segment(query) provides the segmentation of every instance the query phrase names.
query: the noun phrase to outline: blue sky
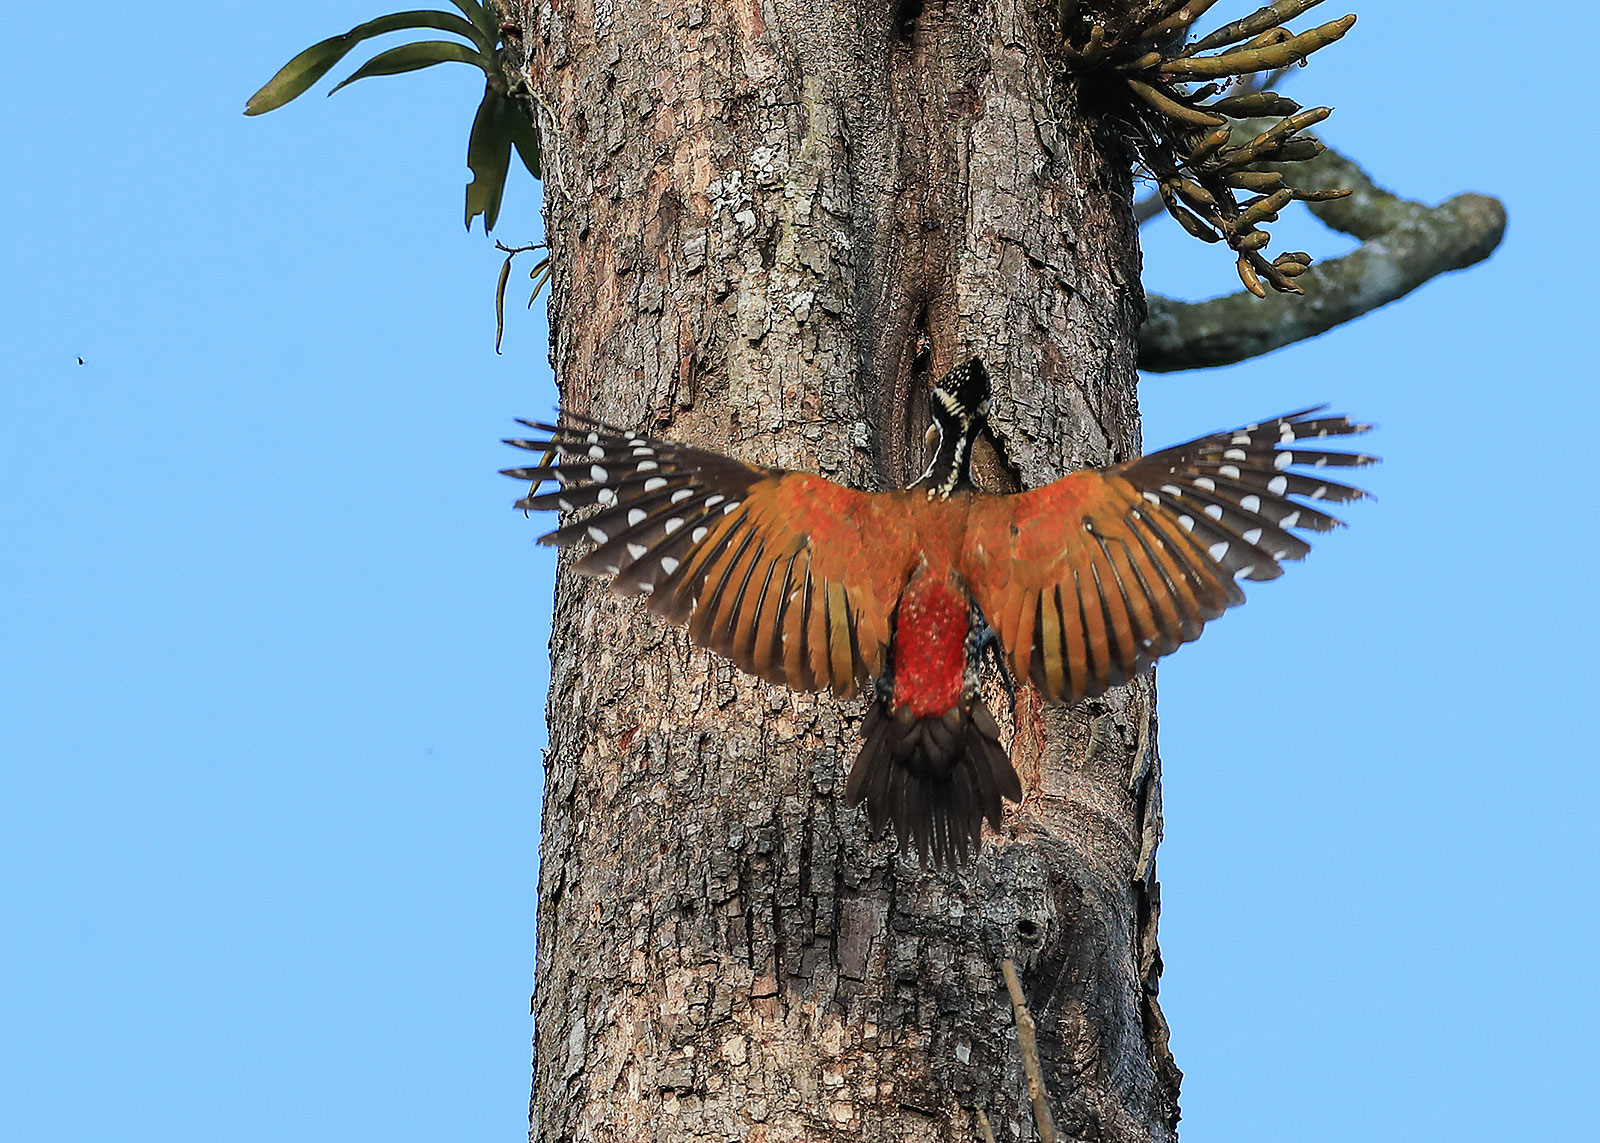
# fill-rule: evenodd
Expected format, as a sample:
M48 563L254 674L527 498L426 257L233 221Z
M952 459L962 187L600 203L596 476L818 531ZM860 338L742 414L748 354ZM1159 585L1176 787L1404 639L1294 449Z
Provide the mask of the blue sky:
M551 565L497 474L509 418L552 408L542 316L512 309L503 358L492 349L497 253L460 227L464 141L478 86L465 67L368 82L249 121L242 101L294 51L383 10L347 0L197 8L162 1L77 14L67 48L15 53L0 79L10 176L0 187L7 301L0 314L1 737L6 793L0 804L0 1102L12 1138L50 1140L509 1140L525 1133L538 803ZM1351 525L1160 669L1168 838L1161 852L1166 1006L1181 1067L1188 1143L1589 1136L1598 906L1593 727L1595 391L1586 267L1598 250L1584 191L1597 184L1595 154L1560 110L1588 105L1582 68L1535 69L1545 29L1585 27L1588 8L1561 2L1514 23L1501 5L1465 4L1446 20L1419 0L1390 0L1293 82L1292 95L1338 108L1325 133L1393 189L1428 202L1476 189L1506 200L1512 229L1497 257L1323 338L1226 371L1147 377L1142 392L1150 446L1322 399L1380 426L1374 502L1350 507ZM1232 288L1227 260L1157 223L1145 235L1151 287L1194 298ZM522 242L538 236L536 186L515 178L496 237ZM1309 222L1282 230L1287 245L1336 254L1348 243ZM42 42L15 5L0 16L10 44Z

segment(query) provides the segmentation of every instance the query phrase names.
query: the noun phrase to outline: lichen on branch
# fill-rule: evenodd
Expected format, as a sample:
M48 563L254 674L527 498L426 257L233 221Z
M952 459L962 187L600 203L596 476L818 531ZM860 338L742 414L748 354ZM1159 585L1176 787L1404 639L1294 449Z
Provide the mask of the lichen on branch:
M1259 299L1243 291L1194 304L1147 293L1148 317L1141 331L1139 365L1142 370L1161 372L1225 365L1256 356L1321 333L1401 297L1439 274L1466 268L1489 257L1503 237L1507 217L1501 201L1481 194L1460 194L1434 207L1404 199L1376 185L1362 169L1334 150L1325 150L1317 159L1298 165L1296 177L1307 188L1347 187L1351 193L1336 200L1313 202L1310 209L1327 226L1362 240L1360 248L1310 269L1301 280L1309 297L1292 303L1280 298Z

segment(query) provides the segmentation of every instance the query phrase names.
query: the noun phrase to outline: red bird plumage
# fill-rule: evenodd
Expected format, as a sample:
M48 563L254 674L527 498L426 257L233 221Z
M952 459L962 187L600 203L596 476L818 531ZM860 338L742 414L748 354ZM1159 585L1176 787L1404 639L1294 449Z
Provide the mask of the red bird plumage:
M846 784L847 803L865 802L875 832L892 821L902 851L914 846L925 861L949 866L977 848L984 818L998 829L1005 799L1021 800L1021 786L979 692L980 656L994 642L1016 678L1030 680L1050 702L1073 703L1119 685L1199 633L1203 624L1244 599L1236 579L1269 580L1310 549L1291 529L1325 531L1341 523L1312 504L1361 498L1362 490L1322 478L1317 469L1368 464L1374 457L1301 446L1301 441L1361 433L1369 427L1310 409L1194 440L1120 465L1074 473L1038 489L1011 495L984 494L972 485L967 465L989 403L987 374L977 359L954 369L933 392L938 454L910 488L876 493L849 489L816 475L743 463L717 453L645 437L602 424L526 424L544 436L507 443L546 454L536 467L505 470L535 486L517 508L570 512L599 507L541 538L560 547L593 542L577 571L613 577L615 591L646 595L653 613L687 627L690 638L769 682L850 697L871 686L863 746Z

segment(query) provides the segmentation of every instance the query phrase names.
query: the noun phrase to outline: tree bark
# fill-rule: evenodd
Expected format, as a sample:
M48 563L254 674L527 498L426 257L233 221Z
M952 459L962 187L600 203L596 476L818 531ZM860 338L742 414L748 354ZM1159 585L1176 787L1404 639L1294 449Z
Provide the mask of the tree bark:
M1152 685L1147 677L1071 711L1046 710L1021 686L1012 747L1027 799L961 876L935 876L867 837L864 815L839 803L863 705L766 687L689 644L682 634L565 570L557 582L541 857L533 1140L976 1139L979 1104L1002 1140L1037 1137L1000 961L1015 960L1034 1016L1056 1122L1067 1137L1121 1142L1173 1138L1178 1078L1157 1004L1155 849L1161 821ZM547 235L553 254L552 359L567 410L870 487L902 485L919 468L926 381L910 369L917 330L931 334L936 375L963 356L982 355L995 379L993 446L979 459L980 482L1003 491L1138 453L1135 359L1143 303L1127 158L1079 109L1043 43L1045 8L1012 0L892 8L778 0L666 1L560 0L529 12L522 39L543 129Z

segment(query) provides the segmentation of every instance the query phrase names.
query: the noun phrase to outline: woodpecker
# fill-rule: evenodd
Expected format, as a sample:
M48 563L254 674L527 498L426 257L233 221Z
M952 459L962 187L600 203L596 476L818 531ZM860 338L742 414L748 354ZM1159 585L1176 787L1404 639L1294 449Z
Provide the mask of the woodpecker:
M1314 407L1189 441L1130 462L1073 473L1037 489L1002 496L977 490L969 472L973 446L985 424L991 391L984 364L975 358L952 369L931 392L933 461L910 487L881 493L851 489L814 474L760 466L596 422L521 422L540 436L505 443L544 454L540 464L503 471L532 485L517 509L561 511L568 521L540 539L561 548L592 543L575 570L609 578L619 594L644 596L656 616L687 627L689 638L766 681L804 691L830 689L843 699L868 691L863 744L846 783L846 804L865 804L874 835L892 823L902 854L915 847L924 865L952 867L978 849L984 819L999 829L1005 800L1021 801L1022 787L980 692L980 662L987 649L1051 703L1071 704L1103 693L1199 635L1204 624L1245 599L1237 580L1272 580L1310 548L1293 530L1327 531L1343 523L1315 505L1363 498L1363 490L1325 478L1322 470L1367 465L1377 458L1300 443L1363 433L1371 427Z

